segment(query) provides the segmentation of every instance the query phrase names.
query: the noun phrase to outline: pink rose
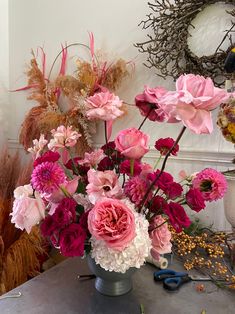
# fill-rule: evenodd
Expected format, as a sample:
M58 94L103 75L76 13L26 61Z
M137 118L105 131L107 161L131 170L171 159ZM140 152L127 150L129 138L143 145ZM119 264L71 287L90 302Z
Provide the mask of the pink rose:
M168 91L162 87L150 88L146 86L145 85L143 93L136 96L135 99L136 106L138 107L142 115L146 117L147 115L149 120L153 121L157 121L161 122L164 121L165 115L163 111L159 109L158 104L158 100Z
M182 228L186 228L190 226L191 222L184 209L180 204L174 202L170 202L166 208L164 208L164 212L167 216L168 214L170 224L173 226L177 233L182 231Z
M111 198L115 197L116 198L121 197L122 193L122 190L120 185L118 179L117 175L112 171L111 170L103 171L95 171L94 169L90 169L88 172L88 180L89 184L87 185L86 190L88 194L88 197L91 202L91 203L95 204L97 200L99 200L103 198Z
M59 243L61 254L68 257L83 256L84 254L84 248L85 242L87 235L86 231L84 230L80 224L73 223L64 229L63 229L59 236Z
M159 260L161 254L163 254L170 253L172 245L170 241L171 239L171 232L169 231L167 223L164 223L165 219L163 219L161 215L158 215L153 218L150 223L149 230L150 230L149 235L152 241L152 245L151 254L154 259Z
M186 194L186 201L188 206L193 210L197 212L205 208L205 204L203 196L199 189L195 188L191 188Z
M114 199L103 199L105 200L98 201L93 208L89 213L88 218L88 228L93 237L99 240L103 240L108 247L116 250L121 251L126 248L129 244L135 237L135 218L132 209L131 209L121 201Z
M160 99L159 105L169 118L168 122L173 122L182 121L184 125L197 134L211 133L213 129L212 119L210 111L217 107L229 97L225 90L215 87L211 79L202 76L191 74L186 74L180 76L176 83L176 92L169 92Z
M66 127L62 125L55 130L54 128L51 132L53 137L50 142L49 141L48 148L51 149L58 148L71 147L75 146L79 137L81 137L81 133L80 135L77 131L73 131L71 126Z
M12 217L11 222L15 224L16 227L22 230L26 230L29 234L32 227L40 222L45 216L45 206L42 199L36 190L33 197L33 190L30 184L24 186L20 186L15 189L14 194L15 199L13 203L13 210L11 214Z
M148 151L149 150L148 146L149 142L149 135L147 135L142 132L141 131L134 128L129 128L119 132L119 133L115 140L116 149L123 155L131 159L139 159L143 157Z
M108 91L105 92L102 92L96 93L88 98L87 97L86 104L86 110L87 108L86 116L90 119L100 119L106 121L110 121L115 119L123 114L124 112L118 109L122 107L122 102L119 98L119 97Z

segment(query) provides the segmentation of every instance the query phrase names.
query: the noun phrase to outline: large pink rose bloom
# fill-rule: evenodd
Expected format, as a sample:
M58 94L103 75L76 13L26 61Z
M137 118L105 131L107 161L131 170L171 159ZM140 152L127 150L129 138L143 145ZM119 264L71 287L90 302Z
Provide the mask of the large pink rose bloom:
M142 94L138 94L135 98L135 102L140 111L143 116L147 116L149 120L162 122L165 118L165 114L164 113L161 109L159 111L158 101L163 95L167 93L166 89L162 87L150 88L148 86L144 86L144 90Z
M169 231L167 223L164 223L165 219L164 220L160 214L153 219L151 221L149 228L150 231L149 234L152 241L152 245L151 254L154 259L159 260L161 254L163 254L170 253L172 245L170 241L171 239L171 232Z
M87 110L86 115L88 119L98 119L106 121L110 121L115 119L123 114L124 112L119 109L122 105L122 101L119 98L119 97L108 91L104 92L96 93L88 98L87 97L86 104L86 108Z
M45 206L38 192L35 191L33 197L33 190L30 184L29 185L21 186L16 188L14 192L15 199L13 205L13 210L11 214L12 217L11 222L15 224L16 227L22 230L26 230L29 234L32 227L41 221L45 216Z
M169 92L159 100L159 105L166 114L168 118L168 122L177 122L182 121L184 125L197 134L204 134L211 133L213 129L211 111L220 105L222 102L227 100L228 96L227 92L225 90L215 87L212 80L209 78L205 78L202 76L191 74L186 74L180 76L176 83L176 92Z
M149 144L149 135L145 134L141 131L135 128L129 128L123 130L119 132L115 140L116 149L123 155L128 158L133 159L139 159L143 157L149 150L148 146Z
M91 234L94 238L98 240L102 240L106 243L107 247L120 251L126 248L136 235L135 230L135 217L132 210L126 205L121 201L114 199L105 199L96 203L92 210L89 212L88 219L88 228Z

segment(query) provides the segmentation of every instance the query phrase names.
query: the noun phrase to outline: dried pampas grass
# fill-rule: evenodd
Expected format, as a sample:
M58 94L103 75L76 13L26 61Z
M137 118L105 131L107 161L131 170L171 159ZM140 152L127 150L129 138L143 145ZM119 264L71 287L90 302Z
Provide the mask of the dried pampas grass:
M119 60L109 67L107 72L104 78L103 83L104 86L113 91L115 91L120 85L124 78L128 77L130 74L129 70L128 70L126 61L122 60L124 59L119 59Z

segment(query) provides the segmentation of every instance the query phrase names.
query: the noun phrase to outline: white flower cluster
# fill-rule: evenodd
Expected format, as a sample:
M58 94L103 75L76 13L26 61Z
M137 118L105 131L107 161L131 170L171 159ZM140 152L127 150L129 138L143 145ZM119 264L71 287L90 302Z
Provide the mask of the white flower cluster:
M106 270L124 273L131 267L140 268L144 263L146 259L149 254L151 247L151 241L149 237L148 230L149 223L143 215L138 213L134 212L135 218L136 231L136 235L132 242L124 250L120 251L115 250L107 247L107 246L103 240L98 240L92 237L91 239L92 249L91 256L95 259L96 263Z

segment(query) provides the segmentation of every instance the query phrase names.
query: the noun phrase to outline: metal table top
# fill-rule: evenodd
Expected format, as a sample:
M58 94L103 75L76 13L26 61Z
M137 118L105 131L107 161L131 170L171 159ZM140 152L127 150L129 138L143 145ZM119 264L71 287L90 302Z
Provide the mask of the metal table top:
M161 283L155 283L153 279L153 272L157 269L151 265L145 265L133 275L133 290L124 296L114 297L103 296L94 289L94 279L80 282L77 278L78 274L85 274L90 273L87 266L86 261L78 258L72 258L67 260L11 291L8 294L16 293L20 291L23 295L19 298L0 300L0 314L13 314L17 313L34 314L122 314L140 314L140 304L144 304L144 314L199 314L204 310L209 314L235 314L235 292L231 292L220 289L210 282L204 282L206 292L196 292L196 282L190 282L181 287L179 291L175 292L169 292L164 290ZM182 266L175 261L171 267L177 270L182 270Z

